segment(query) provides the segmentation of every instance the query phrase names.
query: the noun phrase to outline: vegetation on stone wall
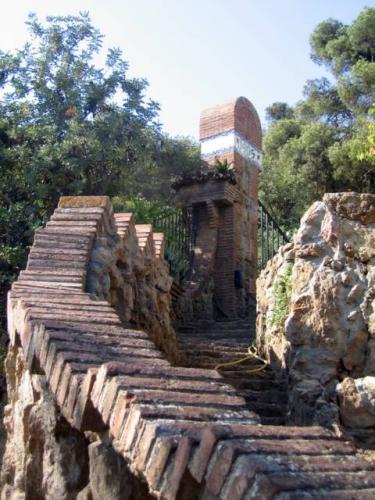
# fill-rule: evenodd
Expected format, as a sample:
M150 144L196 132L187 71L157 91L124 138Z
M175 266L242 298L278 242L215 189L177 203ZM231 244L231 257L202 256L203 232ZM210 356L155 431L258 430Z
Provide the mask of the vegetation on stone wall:
M350 191L375 192L374 114L371 108L375 100L375 8L365 8L349 26L333 19L324 20L316 28L310 38L312 60L331 72L331 78L323 78L307 81L304 90L304 99L292 107L284 103L274 103L267 109L268 129L264 139L264 170L261 177L261 196L265 203L285 228L297 227L303 211L314 201L320 199L325 192Z
M211 180L227 181L232 184L236 184L235 168L234 168L233 164L229 163L227 159L221 160L216 157L214 165L209 165L208 163L202 162L198 168L188 170L180 173L172 179L172 188L176 190L184 186L188 186L197 183L202 183Z
M116 196L112 198L112 203L114 212L130 212L135 214L135 219L137 224L146 223L151 223L156 218L171 213L173 213L177 210L173 207L166 206L163 202L157 199L146 199L145 197L138 195L140 196Z
M293 265L289 262L277 276L275 283L272 289L272 295L273 299L271 312L269 320L269 328L275 327L279 330L283 330L285 322L288 316L289 312L292 288L292 273Z

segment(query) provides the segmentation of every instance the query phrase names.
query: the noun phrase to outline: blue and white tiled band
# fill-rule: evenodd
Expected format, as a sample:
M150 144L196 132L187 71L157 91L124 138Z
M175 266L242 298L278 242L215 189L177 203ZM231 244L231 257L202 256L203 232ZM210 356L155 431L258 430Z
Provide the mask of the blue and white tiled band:
M261 171L262 152L234 130L232 129L221 134L201 140L201 155L203 159L207 159L213 156L216 156L228 152L236 152L246 159L255 163Z

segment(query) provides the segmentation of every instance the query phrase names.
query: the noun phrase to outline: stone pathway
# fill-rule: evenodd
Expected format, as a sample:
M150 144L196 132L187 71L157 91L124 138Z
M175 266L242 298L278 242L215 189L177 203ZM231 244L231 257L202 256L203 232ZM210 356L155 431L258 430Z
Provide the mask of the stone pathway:
M244 320L210 322L204 321L177 326L177 339L183 366L212 369L221 364L230 363L248 356L248 348L255 338L255 311L250 317ZM287 394L284 380L277 380L272 370L268 367L261 371L254 371L263 364L253 358L239 364L224 366L218 369L225 381L236 389L237 393L244 398L249 408L260 416L262 424L269 425L285 425L287 405Z

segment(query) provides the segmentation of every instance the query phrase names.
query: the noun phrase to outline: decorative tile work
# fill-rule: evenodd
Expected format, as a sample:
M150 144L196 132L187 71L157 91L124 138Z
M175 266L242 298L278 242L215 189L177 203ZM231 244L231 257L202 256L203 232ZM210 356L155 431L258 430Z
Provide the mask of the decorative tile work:
M234 151L238 153L247 160L255 163L261 171L261 165L262 155L261 151L246 140L236 131L233 129L220 134L219 134L201 141L201 156L205 159L225 153Z

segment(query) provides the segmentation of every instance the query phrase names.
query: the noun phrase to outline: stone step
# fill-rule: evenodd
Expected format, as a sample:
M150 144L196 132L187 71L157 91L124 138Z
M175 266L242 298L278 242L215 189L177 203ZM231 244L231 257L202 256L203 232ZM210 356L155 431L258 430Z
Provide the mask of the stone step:
M238 379L246 381L246 385L250 387L254 381L259 381L263 383L275 382L274 378L274 374L270 371L266 369L262 371L252 372L249 371L255 369L255 366L242 367L241 365L237 365L237 367L234 366L229 368L221 368L219 371L222 376L227 379L231 379L233 381L234 385ZM281 383L278 388L282 387Z
M217 332L227 333L230 332L239 332L244 331L255 330L255 321L248 324L244 324L238 325L239 324L231 325L226 325L225 327L221 326L217 323L214 324L209 327L205 327L204 325L185 325L178 328L178 332L182 333L204 333L204 335L208 333Z
M225 380L235 386L236 386L237 390L250 390L258 392L260 391L264 392L269 390L272 391L277 391L282 393L286 392L285 382L280 380L271 379L272 384L269 384L269 380L260 377L259 373L251 374L247 377L240 376L232 377L222 373L222 371L219 371Z
M261 416L261 423L262 425L273 426L284 426L286 423L286 417L283 416L277 417Z
M241 366L252 367L260 365L259 361L254 358L247 359L247 354L243 352L239 351L234 351L230 352L226 351L216 351L200 350L200 346L197 346L197 349L189 349L187 350L183 349L184 357L190 358L194 358L197 360L202 360L206 359L216 363L231 362L235 362L241 360L245 360Z
M282 405L286 405L288 401L288 397L286 391L268 389L264 391L255 391L251 389L237 389L238 392L246 401L250 401L276 403Z
M247 405L249 409L250 409L256 413L261 417L269 417L284 418L286 410L286 405L274 403L269 403L261 401L258 402L254 401L247 401Z
M182 339L191 340L198 338L203 339L229 338L240 338L244 337L250 339L252 335L256 331L253 329L240 329L242 330L236 329L238 330L232 330L228 331L220 330L203 331L199 330L185 334L178 333L178 337Z
M233 363L249 356L248 348L255 336L255 315L253 319L217 322L219 321L203 321L180 325L177 331L177 340L184 366L192 366L202 368L211 369L221 364L228 363ZM258 414L265 425L285 425L288 399L284 381L275 380L275 375L268 366L257 373L252 371L262 366L261 362L252 356L240 363L222 367L218 370L224 381L234 387L238 394L244 398L248 409Z

